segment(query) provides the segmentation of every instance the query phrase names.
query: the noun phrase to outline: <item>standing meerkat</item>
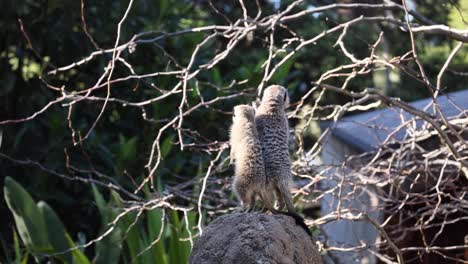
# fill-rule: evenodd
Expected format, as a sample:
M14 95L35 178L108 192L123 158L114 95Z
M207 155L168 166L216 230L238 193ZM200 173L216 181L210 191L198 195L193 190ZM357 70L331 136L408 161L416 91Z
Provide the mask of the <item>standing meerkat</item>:
M287 91L284 87L277 85L272 85L265 89L262 99L256 113L255 120L256 125L262 147L263 156L265 167L265 174L267 179L268 189L272 192L276 192L280 211L286 203L288 212L295 213L292 197L289 189L289 185L292 177L291 172L291 163L289 153L289 129L287 117L285 112L285 108L289 103L289 99Z
M233 186L236 194L243 206L250 210L254 209L256 196L259 196L263 202L265 207L271 211L273 211L274 198L272 193L266 192L266 183L265 170L262 153L262 148L259 140L255 122L255 111L252 106L244 105L239 105L234 108L233 122L230 134L231 156L231 163L235 162L235 174Z

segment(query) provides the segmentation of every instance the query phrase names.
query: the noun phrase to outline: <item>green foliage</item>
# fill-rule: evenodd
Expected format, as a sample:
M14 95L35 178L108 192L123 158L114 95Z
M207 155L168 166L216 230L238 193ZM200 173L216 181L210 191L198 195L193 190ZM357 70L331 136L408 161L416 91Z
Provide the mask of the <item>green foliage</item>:
M8 176L5 180L4 194L7 204L14 216L17 229L22 240L26 247L33 252L45 252L50 251L50 244L48 243L47 234L44 230L46 229L42 212L34 202L32 198L20 185Z
M66 237L66 232L64 227L62 223L58 217L55 213L44 201L37 202L37 206L44 220L45 225L46 229L41 231L45 231L47 235L50 244L55 252L64 252L70 248L70 245ZM59 256L63 261L68 263L72 263L72 254L69 252Z
M16 232L13 232L13 254L10 254L8 246L2 238L0 241L3 251L4 253L5 251L5 257L6 263L23 264L24 262L24 264L28 263L29 257L29 253L24 251L20 246L19 240Z
M96 199L96 203L101 213L102 227L101 234L111 230L109 234L96 244L97 258L95 263L105 262L109 263L109 258L119 263L119 257L129 263L187 263L188 257L191 251L190 241L181 241L181 238L189 238L187 228L192 228L195 224L195 214L189 214L189 227L185 226L184 222L180 221L178 211L169 210L170 218L169 225L164 226L164 220L165 212L160 208L153 209L143 212L133 212L121 214L124 209L120 196L115 192L111 192L109 199L107 203L96 187L92 187ZM114 221L120 213L120 217L117 222L113 223L106 221Z
M430 64L434 64L440 66L444 64L455 45L449 45L453 43L449 43L439 46L426 46L423 50L424 57L423 58L423 62ZM451 64L452 68L458 68L462 69L468 62L468 46L463 46L458 52L456 56L452 59Z
M116 210L106 203L103 197L94 185L93 187L93 191L96 203L100 213L101 219L101 230L98 235L105 235L104 238L96 242L96 250L97 252L95 262L99 264L100 263L108 263L108 261L113 263L117 263L120 257L121 250L122 246L121 241L122 237L122 233L121 229L117 226L113 226L109 225L114 219L117 215Z
M170 218L169 225L163 226L164 213L162 208L148 210L145 214L134 212L126 214L121 214L124 209L120 196L115 192L111 192L108 203L97 188L93 186L95 201L101 216L101 235L95 245L96 256L93 263L118 263L122 259L132 263L155 263L187 263L191 249L190 242L181 240L189 237L188 229L193 228L196 218L194 213L188 213L188 226L181 220L177 211L170 210ZM36 204L28 193L17 183L8 176L5 181L5 198L11 210L15 216L15 222L23 243L29 252L22 254L15 232L14 237L15 260L17 264L27 261L30 252L38 261L47 255L66 263L87 264L91 263L88 259L76 246L68 234L58 216L45 202L41 201ZM138 217L146 218L146 221L136 221ZM115 218L120 214L120 218Z
M291 57L284 63L279 68L275 73L271 79L272 82L275 83L279 83L287 77L290 72L291 68L294 63L294 57Z
M187 227L180 221L178 212L170 210L170 218L169 225L164 226L164 209L159 208L153 209L143 212L133 212L122 214L122 210L125 209L120 197L116 192L112 192L107 203L97 188L93 187L96 203L101 213L101 234L108 233L103 239L97 242L96 247L97 256L96 263L109 263L109 259L119 263L119 259L123 259L130 263L164 263L187 263L188 257L191 251L191 247L189 241L181 241L181 238L187 238L188 234ZM195 225L195 214L189 214L189 229ZM115 223L116 216L120 214L120 218Z
M36 204L30 195L15 181L8 176L5 180L4 193L7 204L14 216L16 227L24 244L29 252L34 255L37 262L44 255L50 255L66 263L73 263L86 264L90 263L88 259L76 249L68 250L71 248L75 248L75 244L68 237L68 235L62 223L54 212L47 203L41 201ZM21 258L20 256L18 243L15 234L15 253L17 262ZM27 258L27 253L22 261Z
M468 12L468 0L460 0L458 6L455 5L450 8L449 21L449 26L459 29L466 29L468 28L468 24L466 21L466 15L465 15L465 19L461 14L467 14Z

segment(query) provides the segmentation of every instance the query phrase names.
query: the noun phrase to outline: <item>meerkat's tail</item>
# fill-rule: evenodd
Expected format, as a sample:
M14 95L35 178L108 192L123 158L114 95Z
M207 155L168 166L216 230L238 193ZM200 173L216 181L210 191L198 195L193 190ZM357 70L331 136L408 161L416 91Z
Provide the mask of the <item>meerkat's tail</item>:
M293 211L286 212L278 210L274 208L274 196L273 192L268 192L265 190L260 195L263 201L266 208L274 214L281 214L293 217L297 225L304 229L309 236L312 236L312 234L305 222L304 218L295 212L294 207L293 206ZM292 200L291 196L290 195L288 190L287 189L288 197ZM283 199L287 201L288 198ZM287 202L285 203L288 204Z
M286 212L280 211L276 211L276 213L286 215L291 217L294 218L295 221L297 225L304 229L308 235L312 237L312 234L308 227L305 223L305 219L298 214L296 213Z

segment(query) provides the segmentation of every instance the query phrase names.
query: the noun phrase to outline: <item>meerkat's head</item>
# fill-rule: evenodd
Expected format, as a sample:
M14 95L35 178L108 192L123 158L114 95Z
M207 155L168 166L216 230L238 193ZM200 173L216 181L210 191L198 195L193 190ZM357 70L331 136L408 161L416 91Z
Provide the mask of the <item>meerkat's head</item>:
M267 103L268 102L275 103L285 108L288 106L289 102L289 98L288 94L287 89L279 85L271 85L265 89L262 99L262 104L263 102Z
M242 118L253 121L255 117L255 110L252 106L246 105L238 105L234 107L234 111L233 120L238 118Z

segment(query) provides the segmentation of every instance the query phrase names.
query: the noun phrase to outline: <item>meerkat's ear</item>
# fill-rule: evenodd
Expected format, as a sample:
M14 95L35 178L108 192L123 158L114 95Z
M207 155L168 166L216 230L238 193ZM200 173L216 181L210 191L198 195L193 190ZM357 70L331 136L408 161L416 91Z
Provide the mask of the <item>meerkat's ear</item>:
M252 101L251 104L251 105L253 108L255 112L257 108L257 102L256 101Z
M252 112L254 118L256 114L256 108L254 107L251 108Z
M232 111L232 119L234 120L236 116L236 112L235 108L237 107L234 107Z
M283 100L285 100L282 102L286 103L288 100L288 92L286 89L283 96Z
M289 95L287 90L285 90L283 101L283 104L286 109L288 107L290 102Z

